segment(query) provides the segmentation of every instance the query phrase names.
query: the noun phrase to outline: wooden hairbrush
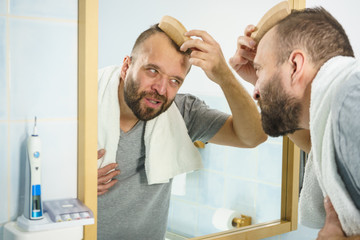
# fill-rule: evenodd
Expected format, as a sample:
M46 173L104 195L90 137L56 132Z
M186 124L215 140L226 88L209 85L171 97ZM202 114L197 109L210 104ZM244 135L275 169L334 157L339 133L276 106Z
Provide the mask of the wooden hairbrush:
M251 34L251 38L252 38L258 43L261 39L266 33L268 31L273 27L281 20L283 19L291 13L290 7L288 1L283 1L274 6L269 10L264 15L259 22L256 27L258 29Z
M161 21L159 23L159 28L163 30L178 46L181 46L183 43L191 38L184 35L185 32L187 32L186 28L176 19L170 16L167 16L167 15L162 17Z

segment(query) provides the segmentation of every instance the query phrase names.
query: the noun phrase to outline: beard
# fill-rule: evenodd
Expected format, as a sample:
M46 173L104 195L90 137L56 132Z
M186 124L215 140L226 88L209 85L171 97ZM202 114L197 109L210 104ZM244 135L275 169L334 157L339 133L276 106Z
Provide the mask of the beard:
M294 133L295 131L300 129L299 126L299 118L301 110L301 104L299 100L289 95L285 92L281 83L280 82L280 77L279 73L275 73L271 78L267 85L266 85L260 98L258 102L260 106L261 110L261 114L262 126L266 134L272 137L276 137L285 135L290 133Z
M146 121L150 120L158 116L169 108L173 101L168 101L168 98L166 96L160 95L155 91L149 92L151 91L143 91L139 92L139 83L135 82L131 76L128 76L129 79L125 82L124 91L124 97L125 101L134 114L139 120ZM156 109L145 106L141 108L141 100L146 97L149 97L163 102L160 108Z

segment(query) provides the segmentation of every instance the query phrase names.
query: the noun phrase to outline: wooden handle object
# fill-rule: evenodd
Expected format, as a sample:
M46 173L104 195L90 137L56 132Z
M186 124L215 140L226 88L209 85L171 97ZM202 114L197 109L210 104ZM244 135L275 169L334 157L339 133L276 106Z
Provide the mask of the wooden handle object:
M159 28L163 30L178 46L180 46L186 41L190 39L189 37L184 36L184 33L187 32L186 28L176 19L170 16L163 16L160 22L159 23Z
M261 19L256 27L257 27L256 31L255 31L251 34L251 38L252 38L258 43L261 39L266 33L268 31L273 27L281 20L283 19L291 13L290 7L288 1L284 1L279 3L266 12L264 16Z

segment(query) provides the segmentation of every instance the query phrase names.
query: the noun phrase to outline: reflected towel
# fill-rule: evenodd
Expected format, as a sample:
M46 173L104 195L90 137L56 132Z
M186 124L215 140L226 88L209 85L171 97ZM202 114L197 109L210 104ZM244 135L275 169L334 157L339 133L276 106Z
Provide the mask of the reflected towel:
M353 202L341 178L338 173L335 158L335 149L332 135L331 112L331 108L332 100L338 88L337 86L346 80L350 75L356 71L360 71L360 63L353 58L339 56L331 59L320 69L316 77L313 81L312 86L310 109L310 127L312 147L307 166L305 172L303 188L300 197L299 215L301 224L311 227L320 228L324 225L325 211L323 204L323 198L328 195L337 213L343 229L347 236L360 234L360 213Z
M185 123L175 103L172 103L168 110L154 119L146 122L144 141L146 150L145 168L148 184L167 183L172 178L177 175L202 168L201 156L189 137ZM121 68L117 66L109 66L98 71L98 149L104 148L107 151L104 157L98 160L98 168L104 167L110 163L116 162L116 154L120 133L120 108L118 100L118 88Z

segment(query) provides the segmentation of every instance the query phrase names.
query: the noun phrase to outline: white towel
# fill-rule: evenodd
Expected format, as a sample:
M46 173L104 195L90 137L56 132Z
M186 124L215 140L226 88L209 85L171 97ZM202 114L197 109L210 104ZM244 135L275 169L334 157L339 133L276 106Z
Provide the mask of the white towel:
M310 109L310 127L312 147L309 157L309 161L305 171L305 176L303 188L300 197L299 215L301 224L311 227L320 228L324 225L325 210L323 204L324 197L328 195L338 215L343 229L347 236L357 235L360 234L360 212L356 207L345 187L343 182L337 171L335 159L334 144L332 136L331 111L331 104L334 96L339 85L347 79L350 75L356 71L360 71L360 63L353 58L339 56L331 59L320 69L316 77L313 81L312 86Z
M184 120L174 102L166 112L162 113L156 118L146 122L144 141L145 143L145 168L148 184L166 183L175 176L184 173L193 171L202 168L201 155L192 142L189 136ZM120 109L118 99L118 90L120 71L120 67L116 66L111 66L99 70L98 95L98 149L104 148L106 152L105 156L98 160L98 168L103 167L111 163L116 162L116 154L120 133Z

